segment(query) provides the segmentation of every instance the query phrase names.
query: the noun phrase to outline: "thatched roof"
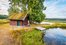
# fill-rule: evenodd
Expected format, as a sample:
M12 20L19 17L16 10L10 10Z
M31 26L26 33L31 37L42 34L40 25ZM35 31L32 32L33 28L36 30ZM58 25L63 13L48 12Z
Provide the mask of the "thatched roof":
M23 12L21 13L14 13L11 15L10 15L8 19L15 20L24 20L26 18L27 14L28 13Z

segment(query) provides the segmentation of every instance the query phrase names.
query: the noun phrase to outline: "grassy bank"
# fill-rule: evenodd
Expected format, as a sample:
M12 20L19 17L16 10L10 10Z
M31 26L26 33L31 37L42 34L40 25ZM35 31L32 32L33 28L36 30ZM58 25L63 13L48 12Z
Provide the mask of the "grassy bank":
M21 45L19 44L24 45L45 45L43 41L42 34L44 33L41 31L39 31L35 29L30 31L19 30L21 31L16 30L18 31L11 31L12 33L12 37L13 37L15 41L14 40L15 44L16 45L16 44Z
M43 25L41 26L47 29L52 28L62 28L66 29L66 24L62 23L55 23L51 25Z

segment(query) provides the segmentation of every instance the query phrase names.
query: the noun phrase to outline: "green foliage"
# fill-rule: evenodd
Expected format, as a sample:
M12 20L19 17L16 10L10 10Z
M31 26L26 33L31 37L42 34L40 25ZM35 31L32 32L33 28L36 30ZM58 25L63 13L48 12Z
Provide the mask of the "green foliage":
M10 12L9 10L10 13L15 12L19 12L19 10L22 11L27 11L27 12L29 15L29 20L33 22L40 22L44 20L45 16L45 14L43 14L43 10L45 10L47 8L43 6L45 5L42 4L44 4L44 0L10 0L11 4L10 2L11 6L10 10L9 8ZM21 9L21 10L18 8L19 6ZM18 6L18 7L17 8L17 6Z
M13 6L9 8L11 9L7 10L9 11L9 15L11 15L13 13L18 13L19 11L19 9L17 7Z
M20 40L18 41L21 42L21 45L44 45L44 43L42 39L42 32L40 31L35 30L31 31L26 31L23 30L19 31L13 31L12 34L15 40L16 41Z

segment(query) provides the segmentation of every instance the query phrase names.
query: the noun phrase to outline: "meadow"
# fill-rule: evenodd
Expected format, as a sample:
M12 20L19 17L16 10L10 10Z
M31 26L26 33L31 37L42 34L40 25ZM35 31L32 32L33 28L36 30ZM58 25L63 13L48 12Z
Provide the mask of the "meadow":
M9 23L9 20L5 19L0 19L0 25L3 24Z
M26 27L19 29L16 28L16 30L11 29L12 27L9 25L9 20L6 19L0 19L0 30L4 30L4 31L7 31L8 33L12 33L8 35L11 35L12 40L15 40L13 42L14 45L45 45L44 41L43 41L43 35L44 35L44 32L40 31L39 30L35 29L35 27L38 27L38 26L44 27L44 28L49 29L49 28L63 28L66 29L66 23L63 23L63 22L56 22L57 21L53 22L53 24L52 25L47 25L47 24L32 24L30 25L30 28L26 28ZM10 30L10 32L8 32ZM48 21L49 22L49 21ZM25 29L24 28L25 28ZM11 29L11 30L10 29ZM3 32L2 33L3 33ZM10 37L9 38L10 38Z
M48 22L60 22L58 23L62 22L60 23L66 23L66 19L55 19L57 18L53 19L55 18L49 19L50 18L46 19L43 21Z
M25 26L25 29L24 28L18 29L16 28L16 30L10 29L13 28L9 25L9 20L6 20L4 19L2 20L0 19L0 30L3 30L3 32L0 31L2 33L5 33L4 36L6 36L6 37L10 37L5 40L6 42L8 42L8 43L5 43L4 40L2 41L4 43L7 45L7 44L10 43L9 45L11 44L11 45L44 45L43 37L42 36L43 35L43 32L42 31L39 31L37 29L34 28L30 29L28 28L27 30ZM3 37L5 39L5 37L2 36L1 37ZM2 34L0 34L1 36ZM7 41L8 39L9 41ZM6 32L8 32L6 33ZM7 34L7 33L9 33ZM1 39L1 38L0 38Z

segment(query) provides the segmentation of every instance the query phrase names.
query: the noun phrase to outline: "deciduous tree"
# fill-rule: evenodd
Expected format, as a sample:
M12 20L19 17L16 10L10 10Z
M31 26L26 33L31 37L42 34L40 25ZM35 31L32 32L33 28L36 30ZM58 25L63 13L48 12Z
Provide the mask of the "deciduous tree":
M10 4L11 6L10 6L10 11L9 12L12 13L12 12L20 12L21 11L23 12L24 11L24 12L27 11L28 14L29 14L29 20L33 22L40 22L44 20L45 17L45 14L43 13L43 10L45 10L46 9L46 7L44 7L43 3L44 4L44 2L45 0L9 0L10 1ZM18 8L18 7L20 7ZM19 9L19 8L21 8Z

